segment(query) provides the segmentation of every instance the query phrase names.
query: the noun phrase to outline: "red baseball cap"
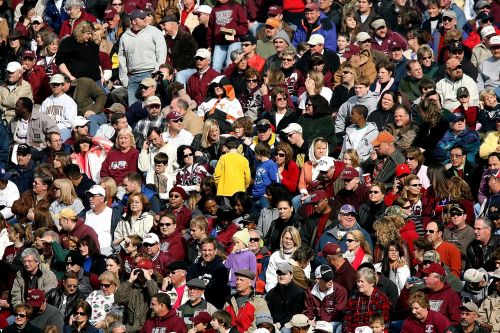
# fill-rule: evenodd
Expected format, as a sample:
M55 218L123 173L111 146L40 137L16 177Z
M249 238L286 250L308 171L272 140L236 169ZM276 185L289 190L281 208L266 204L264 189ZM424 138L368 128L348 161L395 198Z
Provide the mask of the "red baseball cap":
M142 269L154 269L154 263L149 259L142 259L137 262L136 267Z
M398 178L402 176L411 174L411 171L408 165L406 164L398 164L395 171L396 178L397 176Z
M328 242L318 254L319 256L334 255L341 253L341 250L339 245L334 243Z
M442 265L438 263L433 263L425 267L421 270L422 274L427 275L433 273L435 273L439 275L444 276L446 275L445 271Z

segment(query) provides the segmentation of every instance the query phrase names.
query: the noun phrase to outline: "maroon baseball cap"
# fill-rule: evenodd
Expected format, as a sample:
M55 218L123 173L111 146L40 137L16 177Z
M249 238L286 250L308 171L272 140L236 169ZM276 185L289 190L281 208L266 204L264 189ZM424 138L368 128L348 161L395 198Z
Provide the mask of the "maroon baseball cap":
M316 203L322 200L323 199L328 198L328 197L327 193L323 190L318 190L311 193L311 203Z
M28 296L27 301L30 306L34 308L40 308L44 302L45 300L45 295L44 291L37 289L32 289L28 291Z
M191 321L194 326L200 323L202 323L205 325L209 325L212 319L211 315L207 312L200 312L195 316L191 318Z
M421 270L422 274L427 275L433 273L435 273L439 275L444 276L446 275L445 271L442 265L438 263L433 263L425 267Z
M346 47L344 52L342 56L346 59L350 59L353 55L358 55L360 51L360 48L356 45L351 44Z
M166 116L167 121L178 120L182 118L182 116L178 113L174 111L170 111L172 112L169 112Z
M113 19L118 13L115 9L111 8L110 8L106 10L105 9L105 13L104 18L107 19Z
M341 174L341 178L345 180L351 180L354 178L359 177L359 173L355 168L351 167L348 167L344 169Z
M36 56L35 52L30 50L26 50L26 52L25 50L22 56L24 58L30 58L35 59L36 57Z
M308 3L305 7L305 11L315 11L319 10L319 7L317 3Z
M341 250L339 245L334 243L328 242L318 254L319 256L334 255L341 253Z
M269 7L268 11L268 15L278 15L282 14L282 7L278 6L273 6Z

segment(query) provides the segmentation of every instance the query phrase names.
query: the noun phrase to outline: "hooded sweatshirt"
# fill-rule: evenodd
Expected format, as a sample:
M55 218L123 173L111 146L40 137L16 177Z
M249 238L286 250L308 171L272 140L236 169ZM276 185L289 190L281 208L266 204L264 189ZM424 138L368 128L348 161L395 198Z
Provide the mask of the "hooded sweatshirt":
M352 108L356 105L365 105L368 109L368 115L369 115L378 108L377 107L379 93L369 91L367 94L361 97L353 96L346 101L339 109L335 124L335 133L344 133L346 128L352 122L350 121Z

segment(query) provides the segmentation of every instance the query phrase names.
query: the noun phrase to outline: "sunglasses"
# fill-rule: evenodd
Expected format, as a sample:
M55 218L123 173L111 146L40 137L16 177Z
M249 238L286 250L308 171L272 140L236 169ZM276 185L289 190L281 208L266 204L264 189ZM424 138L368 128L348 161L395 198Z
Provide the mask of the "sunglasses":
M276 98L276 101L286 101L286 98L280 97L281 98Z
M453 18L448 17L444 17L442 18L443 22L449 22L453 21Z
M465 51L461 50L454 50L450 52L453 54L461 54Z
M456 217L459 216L457 217L463 216L463 213L461 212L454 212L450 213L451 218L452 217Z
M406 160L410 160L411 161L415 160L415 157L406 157Z
M492 45L491 44L490 49L495 50L500 49L500 45Z
M100 286L106 288L108 288L112 285L110 284L109 284L101 283Z
M171 120L171 122L176 123L182 122L183 120L183 118L182 118L175 120Z
M454 68L450 68L450 70L454 71L457 70L461 70L462 69L462 65L458 65Z
M401 208L406 209L411 209L411 205L407 205L409 206L404 206Z
M184 154L183 157L185 158L190 157L194 155L193 153L187 153L189 154Z
M258 83L259 80L257 79L246 79L246 82L249 83Z
M17 313L13 316L21 318L25 318L28 316L26 314L18 313Z
M78 285L66 285L67 288L71 288L74 289L78 287Z
M81 312L78 311L74 312L74 315L84 316L88 316L87 315L85 312Z
M281 157L285 157L287 155L284 153L278 153L277 156Z
M342 213L343 216L355 217L356 215L356 214L352 212L347 212L349 213Z
M112 6L120 6L123 4L121 3L112 3Z
M428 56L426 57L422 57L422 60L431 60L432 58L432 56Z
M367 192L370 194L377 194L381 192L379 191L375 191L371 190Z
M159 223L159 226L162 227L169 227L173 225L173 223Z
M177 195L173 194L175 195L170 195L170 198L175 198L173 199L177 198L181 198L181 196L179 195Z
M62 85L62 83L50 83L50 86L53 87L57 87Z
M422 184L410 184L411 187L422 187Z
M282 60L281 58L282 62L291 62L295 59L289 58L282 58Z
M250 43L243 43L242 45L243 47L247 47L253 45Z
M147 106L150 108L158 108L156 109L161 108L161 105L159 104L151 104Z
M260 240L260 238L256 237L254 238L250 238L249 241L252 242L259 242Z
M426 235L428 232L428 234L432 234L436 232L435 230L425 230Z
M346 242L350 243L356 241L353 239L346 239Z

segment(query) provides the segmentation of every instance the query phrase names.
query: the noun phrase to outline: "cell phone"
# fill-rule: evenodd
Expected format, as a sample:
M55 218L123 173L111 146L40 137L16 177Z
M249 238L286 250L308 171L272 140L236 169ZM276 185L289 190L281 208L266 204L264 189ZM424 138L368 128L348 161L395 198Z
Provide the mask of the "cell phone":
M409 284L422 284L424 283L423 279L419 278L420 277L411 276L407 278L406 282Z

